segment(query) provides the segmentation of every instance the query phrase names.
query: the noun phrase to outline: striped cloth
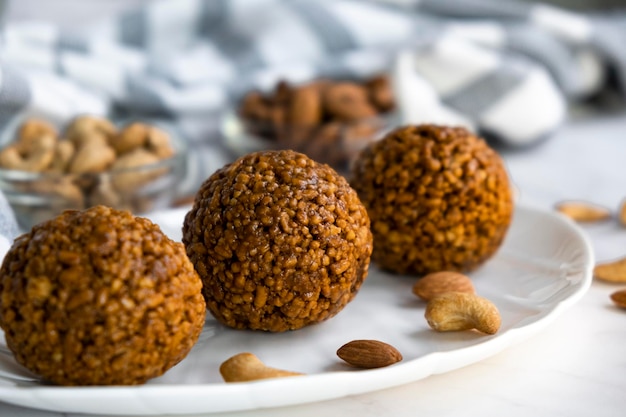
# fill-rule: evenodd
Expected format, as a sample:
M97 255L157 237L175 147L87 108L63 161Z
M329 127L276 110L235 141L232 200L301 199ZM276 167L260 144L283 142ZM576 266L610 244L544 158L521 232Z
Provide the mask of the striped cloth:
M19 232L17 223L11 208L4 195L0 191L0 260L3 259L4 255L10 247L14 238L18 236Z
M24 117L40 116L61 124L77 114L88 113L116 116L143 115L168 118L176 122L195 150L190 163L192 173L182 191L190 191L231 157L221 148L216 130L222 113L249 89L271 89L280 78L298 83L318 76L361 78L385 71L391 74L403 123L431 122L467 125L491 140L522 147L547 138L566 120L568 105L610 90L624 95L626 82L626 14L582 15L541 4L502 0L388 0L384 1L310 0L158 0L130 13L67 31L45 22L25 22L7 25L3 30L0 51L0 126L7 126Z

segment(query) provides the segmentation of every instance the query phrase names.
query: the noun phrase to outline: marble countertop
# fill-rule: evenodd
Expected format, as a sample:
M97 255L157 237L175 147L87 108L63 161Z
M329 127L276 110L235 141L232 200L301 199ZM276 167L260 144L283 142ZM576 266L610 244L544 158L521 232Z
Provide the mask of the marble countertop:
M609 294L621 287L595 281L583 299L566 311L539 333L527 340L483 361L448 373L436 375L398 387L351 397L311 404L272 409L222 414L233 417L349 415L370 416L412 416L417 415L440 416L529 416L622 416L626 406L626 360L623 353L626 342L626 311L613 307ZM577 118L567 123L557 134L538 146L524 150L501 150L519 194L518 203L550 211L556 202L571 199L592 201L616 210L626 194L626 114L604 114ZM626 255L626 229L613 220L582 227L592 243L596 259L602 261ZM41 417L80 416L28 409L0 403L0 416L23 417Z

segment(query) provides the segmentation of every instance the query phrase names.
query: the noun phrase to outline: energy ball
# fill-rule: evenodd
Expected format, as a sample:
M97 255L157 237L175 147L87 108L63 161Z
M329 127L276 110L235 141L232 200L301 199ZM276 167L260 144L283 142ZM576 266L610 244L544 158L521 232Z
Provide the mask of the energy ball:
M202 184L184 221L183 238L187 253L203 282L203 293L209 310L218 321L232 328L279 332L298 329L333 317L353 299L366 278L372 250L372 239L368 215L357 195L344 178L327 165L317 163L303 154L292 151L261 151L244 156L217 171Z
M353 164L350 184L358 193L369 214L374 240L372 261L384 269L400 274L419 275L445 270L466 272L476 268L492 256L501 245L512 219L513 205L512 194L506 169L499 155L482 140L465 129L433 125L403 126L372 143L359 154Z
M136 385L162 374L185 357L197 341L204 323L206 308L201 292L201 281L187 257L183 245L172 241L154 224L147 219L135 217L129 212L98 206L84 211L67 211L53 219L33 227L30 232L17 238L5 258L0 269L0 325L4 331L8 346L19 363L52 383L63 385Z

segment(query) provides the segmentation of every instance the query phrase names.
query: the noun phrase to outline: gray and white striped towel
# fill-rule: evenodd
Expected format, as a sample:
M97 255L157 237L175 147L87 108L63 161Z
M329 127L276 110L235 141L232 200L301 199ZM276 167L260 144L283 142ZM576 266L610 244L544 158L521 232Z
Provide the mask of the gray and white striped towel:
M0 191L0 260L2 259L10 247L14 239L19 233L18 225L11 209L4 195Z
M62 124L78 113L110 114L120 110L132 115L148 114L169 117L178 123L197 150L194 174L185 186L190 190L228 159L218 147L215 132L219 115L246 91L253 88L270 89L279 78L297 82L320 76L363 77L384 71L391 71L402 115L406 122L428 121L469 125L488 137L516 146L535 143L556 130L567 116L568 104L612 88L624 95L626 82L626 14L587 16L539 4L502 0L397 0L361 1L335 0L159 0L131 13L66 31L45 22L10 24L3 29L0 50L0 126L25 116L42 116Z

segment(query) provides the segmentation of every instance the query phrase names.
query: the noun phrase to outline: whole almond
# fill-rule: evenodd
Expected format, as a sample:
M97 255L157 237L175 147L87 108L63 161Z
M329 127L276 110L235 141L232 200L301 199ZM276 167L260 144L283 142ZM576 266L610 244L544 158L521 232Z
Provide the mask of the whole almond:
M381 341L375 340L354 340L345 344L337 350L337 356L349 364L356 367L369 369L374 368L379 368L391 365L402 360L402 354L394 347Z
M621 308L626 308L626 289L622 289L611 294L611 298L615 305Z
M297 127L304 126L310 126L319 124L322 119L322 105L320 92L316 85L307 85L294 90L292 93L290 104L287 110L287 117L290 123Z
M452 271L441 271L428 274L419 279L414 285L412 289L413 293L424 301L428 301L438 295L448 292L476 293L474 287L469 277L461 273Z
M587 202L581 202L570 201L566 202L563 202L556 205L556 210L577 222L593 222L607 219L611 217L611 211L604 207Z
M626 282L626 258L622 258L615 261L597 264L594 269L594 277L601 280L611 282L619 283Z
M425 317L430 327L435 330L441 332L470 330L475 329L483 333L490 334L494 334L498 331L501 324L501 317L497 308L492 302L485 298L472 294L452 292L448 292L438 296L429 301L426 307Z
M626 199L624 199L621 203L619 210L619 220L622 226L626 226Z

